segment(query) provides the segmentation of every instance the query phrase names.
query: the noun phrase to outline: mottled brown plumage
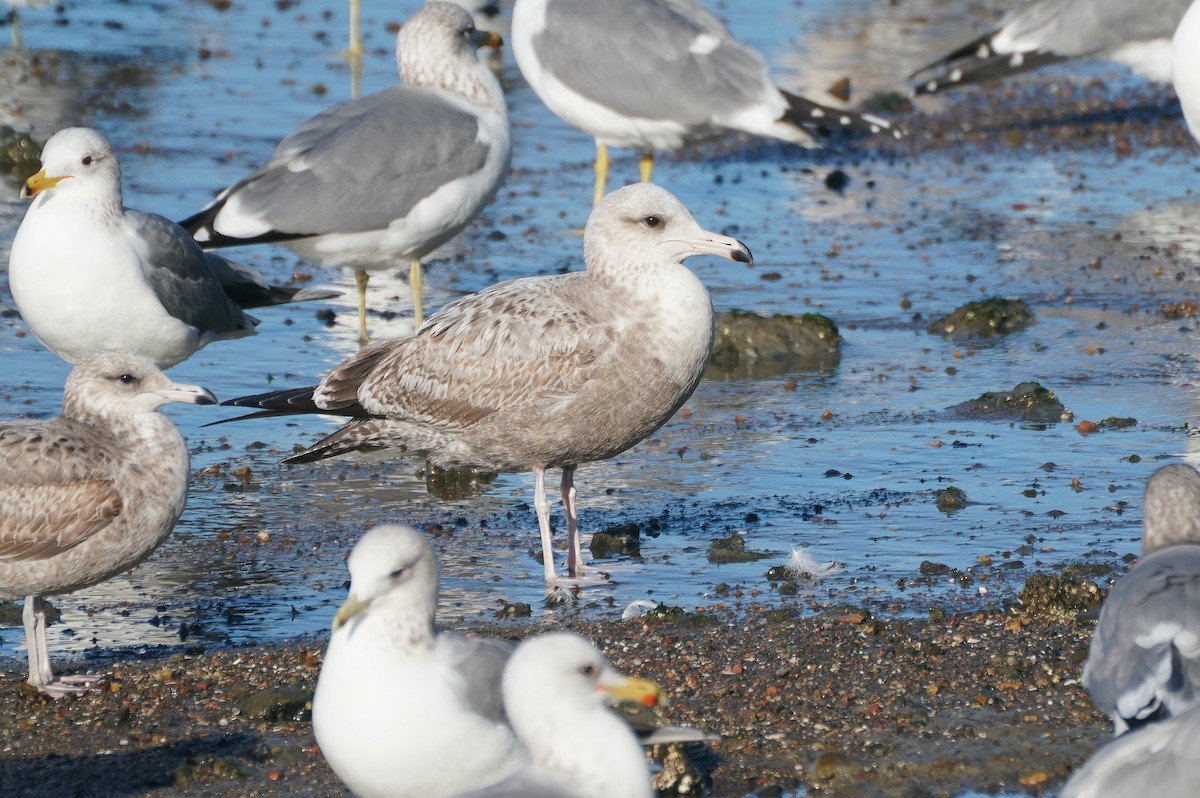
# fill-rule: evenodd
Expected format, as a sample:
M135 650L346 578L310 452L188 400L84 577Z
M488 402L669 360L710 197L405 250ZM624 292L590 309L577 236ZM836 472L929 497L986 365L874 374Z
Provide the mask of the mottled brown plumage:
M377 342L338 365L315 388L289 390L234 400L229 404L263 408L267 414L326 412L352 417L344 427L284 462L306 462L357 450L404 446L423 451L438 465L535 472L535 502L542 539L546 579L555 581L544 480L546 468L563 468L562 490L570 544L567 567L574 576L582 565L575 519L573 474L576 464L613 457L638 443L667 421L692 393L704 370L713 342L713 313L707 290L681 262L693 254L714 254L749 263L750 251L737 240L702 230L677 198L655 185L636 185L609 194L592 213L584 237L586 271L513 280L456 300L428 319L414 336Z
M185 442L172 422L155 410L164 403L175 401L212 404L216 399L201 387L172 383L150 360L132 353L109 351L86 357L70 374L64 392L62 416L43 421L19 420L0 423L0 598L26 598L25 619L31 683L49 693L59 693L79 689L71 680L55 680L48 664L41 596L74 591L103 581L145 559L168 536L186 502L189 458Z

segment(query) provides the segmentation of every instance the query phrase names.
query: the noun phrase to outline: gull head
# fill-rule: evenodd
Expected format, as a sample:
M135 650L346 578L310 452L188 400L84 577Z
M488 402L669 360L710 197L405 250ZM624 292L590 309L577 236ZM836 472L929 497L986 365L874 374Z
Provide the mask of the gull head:
M1200 544L1200 472L1183 462L1160 467L1148 480L1145 492L1143 514L1143 556L1155 550L1178 544Z
M498 48L503 42L497 33L477 30L470 14L454 3L436 1L425 4L403 24L397 37L397 59L401 80L406 85L443 89L464 95L476 103L488 104L494 79L489 69L479 62L477 51L482 46Z
M77 364L68 377L64 391L63 412L64 417L87 421L99 419L118 418L153 412L165 403L178 402L201 404L217 404L216 396L200 386L172 382L152 361L140 355L118 350L110 350L88 356Z
M337 612L333 624L335 632L356 619L363 617L368 610L385 607L401 614L413 616L419 627L431 629L437 600L438 568L433 549L421 533L408 526L388 524L374 527L362 536L349 555L347 563L351 578L349 595Z
M520 716L522 707L535 708L542 706L562 708L568 713L589 706L601 707L614 703L629 701L651 706L662 702L662 694L657 686L646 680L627 677L614 670L603 655L585 638L573 633L563 632L541 635L524 642L515 650L506 667L503 679L506 708L511 717L515 709Z
M114 198L120 205L120 166L110 143L101 133L89 128L75 127L60 130L49 139L43 148L41 156L42 169L27 180L21 192L21 197L30 198L47 192L81 194L91 193L110 200Z
M700 254L710 254L749 264L754 262L747 246L734 238L704 230L696 222L686 207L669 192L653 184L633 184L607 194L590 214L584 233L585 262L590 270L659 263L682 263L686 258Z

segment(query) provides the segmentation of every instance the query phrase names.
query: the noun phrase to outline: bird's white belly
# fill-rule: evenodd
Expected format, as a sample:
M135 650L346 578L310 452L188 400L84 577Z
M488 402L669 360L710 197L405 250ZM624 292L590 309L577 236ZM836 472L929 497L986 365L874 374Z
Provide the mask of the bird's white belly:
M358 798L446 798L498 779L524 762L510 751L507 771L503 761L480 761L478 754L493 747L494 725L474 713L447 711L459 702L446 684L428 678L428 667L410 669L394 659L382 670L363 665L349 649L338 650L336 633L325 661L314 698L313 727L320 749L332 768ZM422 687L396 690L395 685L418 685Z
M106 349L124 349L140 353L164 368L178 362L195 350L198 336L193 328L168 314L140 273L136 253L107 236L69 235L54 221L54 214L40 213L33 219L27 218L14 241L10 257L9 285L22 316L38 339L66 361L76 362L92 353Z
M544 4L532 5L523 11L519 3L513 15L521 14L528 19L521 24L513 23L513 52L523 74L535 92L551 111L568 123L590 134L599 142L611 146L672 150L680 148L697 133L676 122L663 119L650 119L624 116L577 93L541 68L533 52L533 40L544 27Z
M1162 38L1128 43L1106 53L1110 60L1128 66L1135 73L1153 82L1168 83L1172 78L1172 48L1170 39Z
M507 171L508 161L500 156L499 150L507 151L507 147L492 147L490 159L481 170L467 177L447 183L419 202L403 217L392 221L386 228L352 233L335 233L287 242L288 247L302 257L325 266L338 266L369 270L389 269L409 260L422 258L456 236L474 220L480 207L493 200L503 171Z

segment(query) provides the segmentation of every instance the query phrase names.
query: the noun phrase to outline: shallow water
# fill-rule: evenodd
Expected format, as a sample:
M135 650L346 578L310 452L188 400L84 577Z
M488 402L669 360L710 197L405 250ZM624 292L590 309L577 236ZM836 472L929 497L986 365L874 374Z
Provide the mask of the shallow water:
M691 609L767 598L774 590L764 573L800 546L846 570L781 602L852 603L890 612L918 611L935 600L980 607L1010 599L1026 574L1078 561L1112 562L1137 548L1142 485L1154 468L1193 449L1187 425L1197 400L1194 328L1144 311L1195 294L1194 152L1147 149L1125 159L1105 150L1036 152L1021 147L975 159L960 151L928 151L916 159L862 159L747 140L709 160L692 153L661 158L655 178L683 199L702 225L738 235L757 255L754 268L701 257L688 262L709 286L718 308L773 313L821 311L840 324L846 343L836 368L738 381L706 379L681 414L648 441L612 461L582 466L576 477L585 532L634 521L644 527L641 558L598 562L612 583L585 588L576 608L544 609L530 475L502 475L471 497L446 502L427 494L418 459L376 455L285 469L277 459L334 428L321 418L201 427L227 410L169 407L193 449L196 475L189 507L168 544L128 575L58 600L65 619L49 631L54 656L126 647L282 639L326 628L345 591L343 558L361 530L382 520L441 525L445 621L492 612L502 603L530 603L534 612L587 612L615 618L630 601L648 598ZM9 92L0 119L44 137L63 125L86 124L101 128L120 149L128 205L182 218L263 159L278 138L306 117L349 95L342 2L323 0L279 7L236 3L226 11L184 0L98 4L67 2L60 26L52 9L26 12L23 34L30 52L0 63ZM506 57L501 64L514 126L513 174L494 206L426 270L429 307L503 279L580 265L580 239L568 232L584 223L590 199L592 143L545 111ZM917 3L756 0L725 11L735 32L766 51L783 83L815 94L847 72L863 96L962 38L964 21L991 18L1000 4ZM213 345L171 371L177 380L204 384L222 398L312 382L355 347L350 275L310 268L279 248L233 252L280 282L298 271L346 292L332 328L315 319L319 304L264 309L258 336ZM1028 425L943 419L946 406L1034 379L1057 393L1079 420L1132 415L1140 423L1130 430L1082 436L1070 424ZM0 319L0 415L55 414L67 368L8 316ZM997 294L1026 298L1040 318L1035 328L993 343L971 347L924 333L925 322L970 300ZM367 8L366 92L395 82L391 37L386 28L418 3ZM374 280L372 305L398 314L370 320L375 336L408 332L412 306L402 277ZM709 542L733 531L768 558L744 565L710 565ZM1094 61L1030 79L1133 81L1117 67ZM0 200L0 257L5 257L23 209L12 186ZM951 516L937 512L933 495L948 483L965 489L972 504ZM970 572L972 579L917 583L925 559ZM14 627L0 632L0 655L19 656L24 635ZM615 160L613 185L637 177L633 152ZM851 177L842 194L825 189L824 176L838 167ZM1088 267L1122 232L1117 255ZM48 83L28 77L35 65L59 78Z

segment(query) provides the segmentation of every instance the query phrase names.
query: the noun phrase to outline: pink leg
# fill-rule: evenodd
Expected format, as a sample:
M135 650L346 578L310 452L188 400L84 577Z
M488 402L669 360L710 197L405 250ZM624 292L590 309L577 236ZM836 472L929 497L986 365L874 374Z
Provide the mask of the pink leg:
M94 684L103 680L100 676L88 674L55 677L50 666L45 626L45 607L43 598L35 596L27 596L25 602L23 614L30 671L28 682L42 692L55 697L67 694L80 694L86 692Z
M45 613L42 598L35 596L27 596L24 605L23 616L30 673L28 683L40 689L54 680L50 666L45 631Z
M534 502L540 530L545 579L548 584L556 581L557 577L554 559L549 518L550 510L550 504L545 491L545 468L534 468L535 480L535 493Z
M576 491L573 484L573 477L576 466L564 466L562 470L561 492L562 502L567 521L568 541L568 572L571 577L579 577L583 570L583 562L576 515Z

